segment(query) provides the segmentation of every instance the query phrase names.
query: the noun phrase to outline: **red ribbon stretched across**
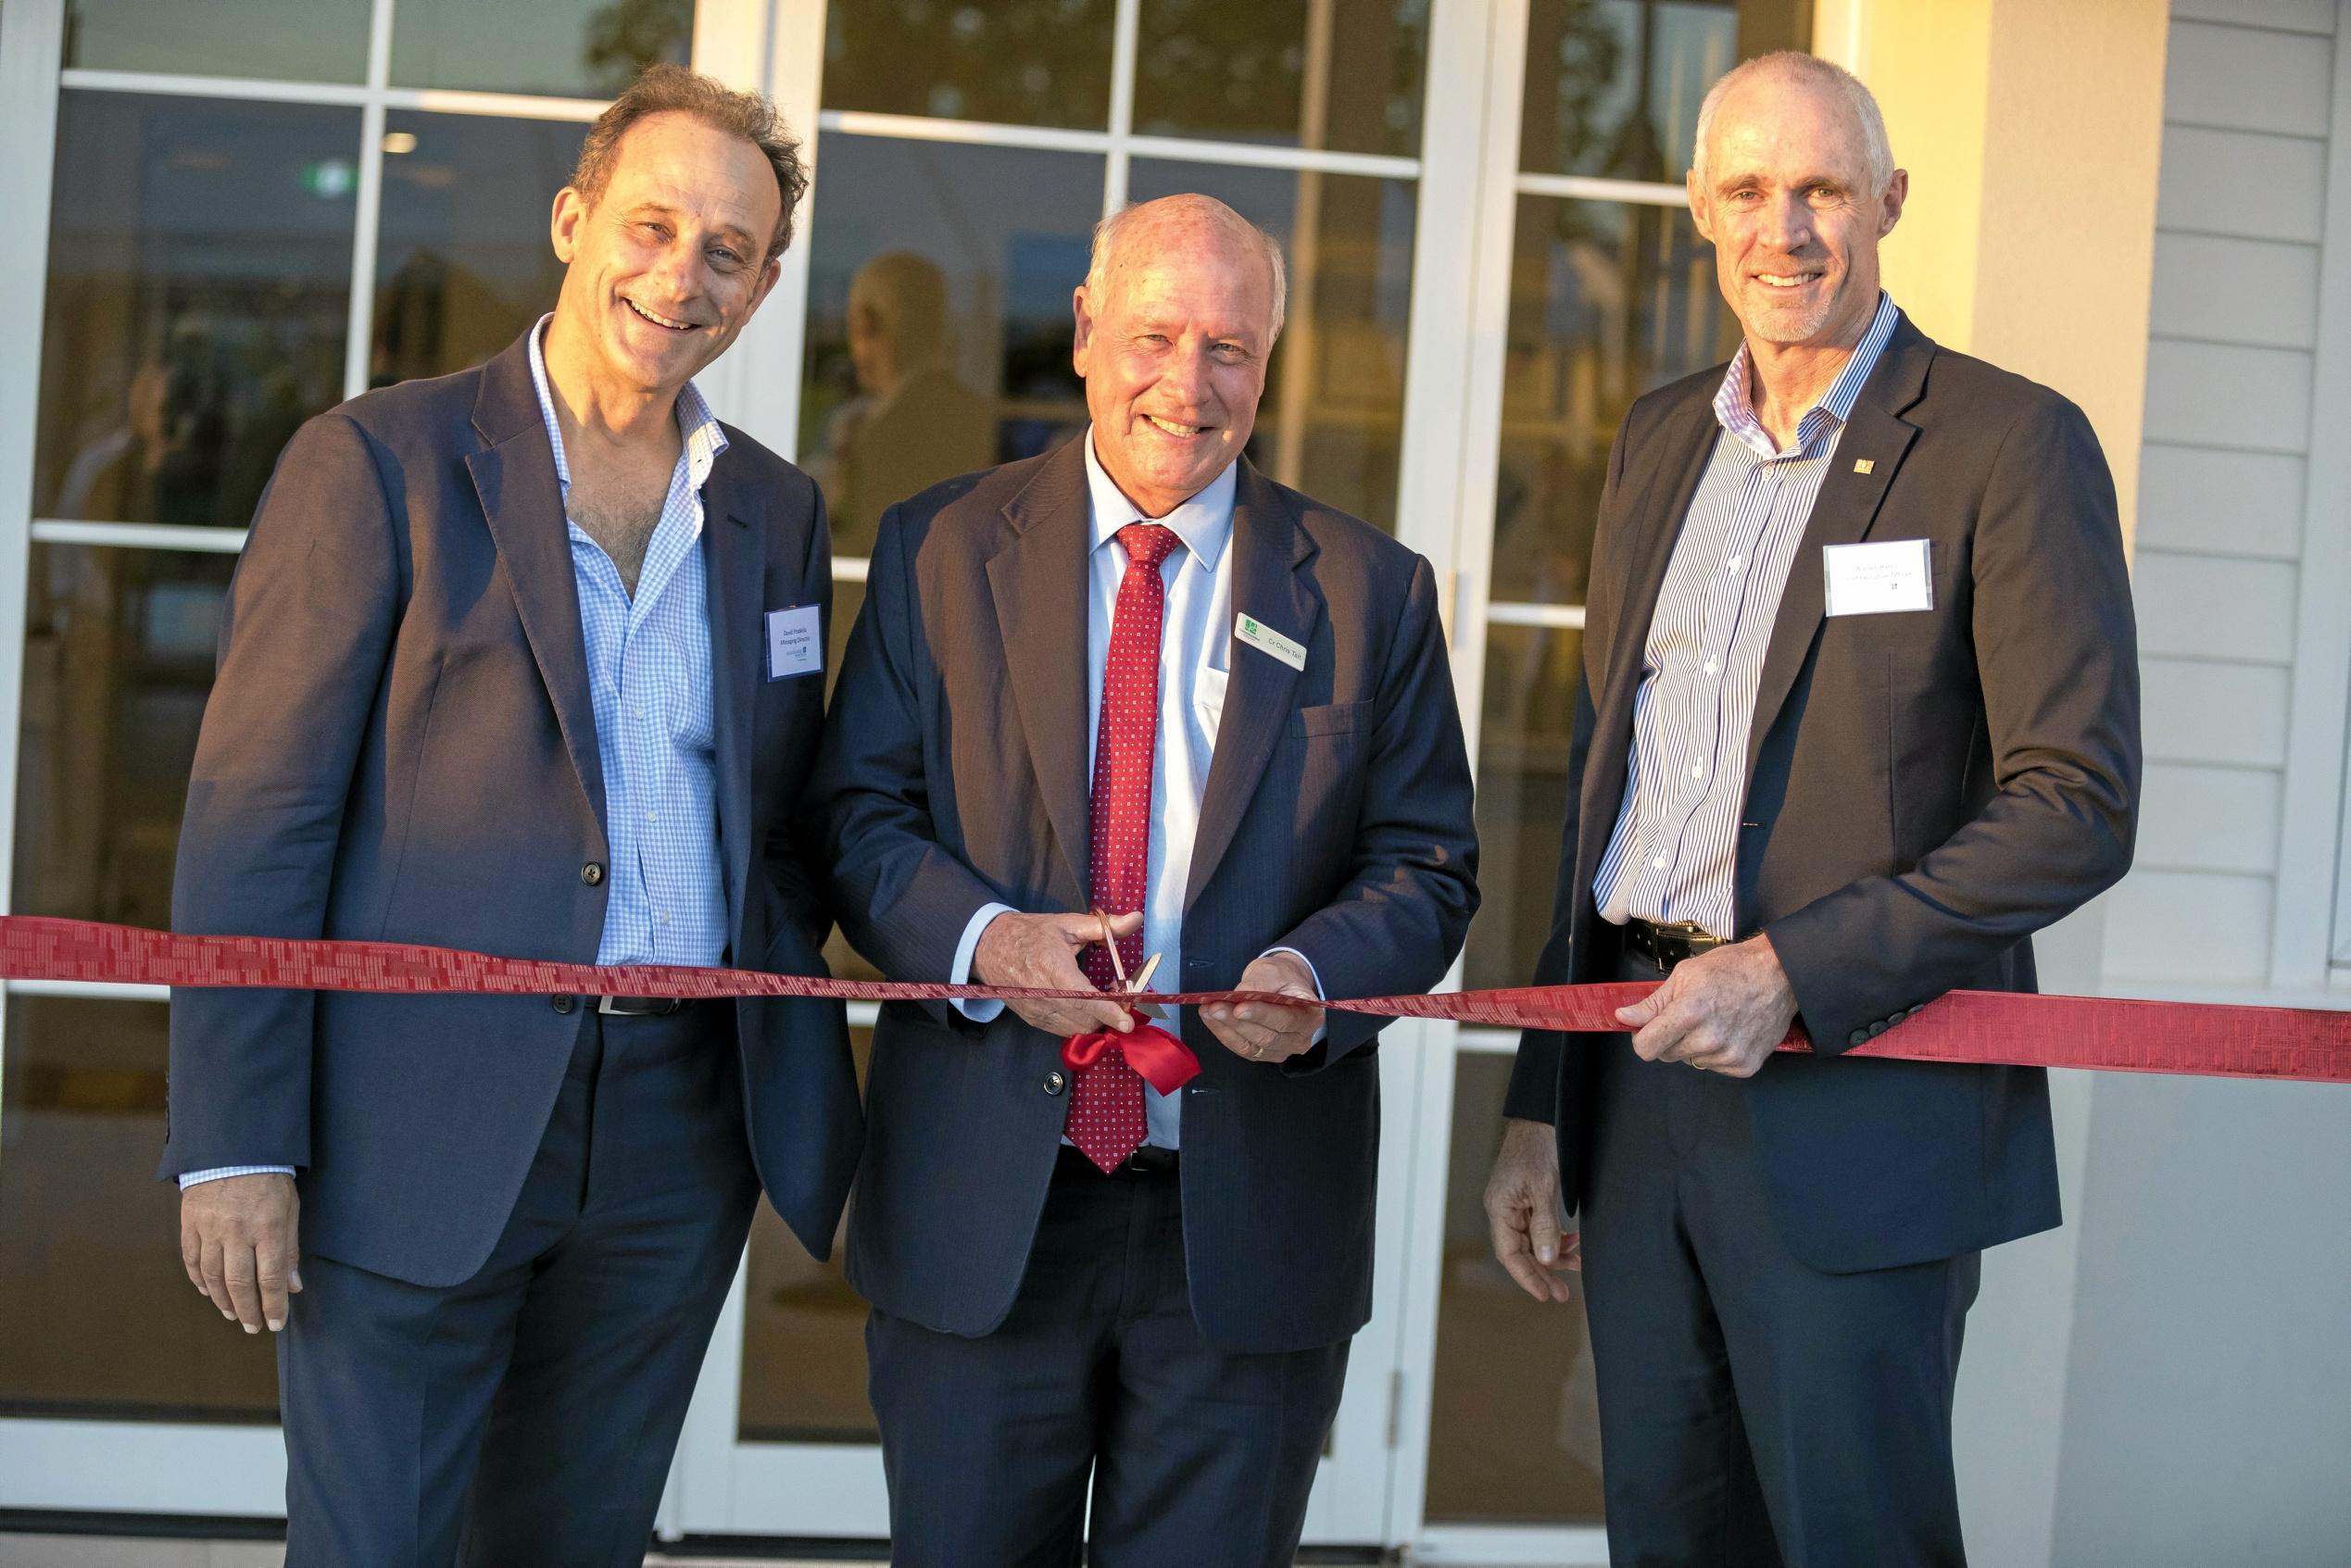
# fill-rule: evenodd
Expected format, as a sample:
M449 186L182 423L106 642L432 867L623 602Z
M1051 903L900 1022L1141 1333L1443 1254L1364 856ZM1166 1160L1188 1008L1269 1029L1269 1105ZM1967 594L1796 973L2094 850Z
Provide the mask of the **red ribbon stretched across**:
M1200 1073L1199 1060L1176 1035L1155 1025L1140 1011L1129 1009L1129 1016L1137 1027L1124 1035L1109 1029L1071 1036L1063 1043L1062 1060L1075 1071L1089 1067L1113 1047L1121 1048L1128 1063L1159 1093L1170 1096Z
M831 979L717 968L590 965L511 959L408 944L189 935L69 919L0 916L0 979L407 993L578 994L708 998L765 997L886 1001L1097 998L1100 993ZM1933 1001L1883 1035L1844 1052L1849 1057L2351 1083L2351 1012L1959 991ZM1616 984L1335 999L1327 1006L1360 1013L1578 1033L1616 1033L1616 1009L1641 997L1647 986ZM1247 992L1152 993L1161 1006L1289 998ZM1798 1031L1780 1048L1809 1049Z

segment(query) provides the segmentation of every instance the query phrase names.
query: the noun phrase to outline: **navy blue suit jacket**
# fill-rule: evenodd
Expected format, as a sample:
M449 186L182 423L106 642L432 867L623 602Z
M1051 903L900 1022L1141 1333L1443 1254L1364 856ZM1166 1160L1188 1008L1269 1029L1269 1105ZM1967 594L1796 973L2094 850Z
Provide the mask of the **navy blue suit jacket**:
M594 962L606 912L604 798L573 569L551 449L521 340L482 368L374 392L308 421L283 454L233 579L182 825L172 901L180 932L409 941L568 962ZM477 1271L504 1225L540 1139L582 1022L571 999L182 989L173 997L167 1175L229 1164L275 1162L301 1169L303 1248L419 1285L452 1285ZM733 963L818 974L828 919L807 858L798 805L821 732L822 676L765 680L763 610L815 603L830 617L830 551L821 496L808 477L733 428L703 489L717 754L717 812ZM842 1007L830 1001L763 1000L737 1004L749 1146L771 1199L812 1253L827 1254L856 1161L861 1123Z
M1161 976L1160 988L1223 989L1269 947L1297 947L1333 997L1427 989L1440 981L1459 949L1477 902L1470 779L1429 563L1364 523L1269 481L1244 461L1238 480L1232 548L1232 603L1306 648L1303 671L1238 644L1188 870L1181 976ZM990 900L1032 912L1082 911L1088 906L1087 495L1081 443L948 483L889 509L833 704L816 788L829 818L835 897L849 938L894 980L945 980L969 918ZM1378 1110L1375 1019L1333 1011L1324 1043L1280 1067L1241 1061L1184 1009L1182 1034L1203 1066L1182 1098L1182 1198L1192 1311L1209 1339L1226 1349L1274 1351L1332 1344L1359 1328L1370 1311ZM849 1232L850 1283L886 1312L957 1335L990 1333L1010 1311L1025 1269L1068 1109L1056 1040L1005 1011L982 1027L943 1004L882 1009L868 1086L869 1138Z

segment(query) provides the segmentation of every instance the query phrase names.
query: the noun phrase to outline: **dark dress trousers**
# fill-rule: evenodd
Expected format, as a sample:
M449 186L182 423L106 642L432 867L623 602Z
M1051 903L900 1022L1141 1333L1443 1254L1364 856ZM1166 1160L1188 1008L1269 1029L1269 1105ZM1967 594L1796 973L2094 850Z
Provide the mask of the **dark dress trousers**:
M1285 1065L1253 1065L1228 1052L1188 1009L1180 1026L1202 1070L1183 1094L1177 1171L1086 1176L1059 1148L1069 1108L1061 1044L1005 1010L983 1026L945 1007L886 1004L877 1023L849 1254L849 1277L874 1306L873 1386L888 1464L899 1562L1066 1562L1093 1467L1095 1560L1105 1564L1289 1562L1349 1340L1369 1315L1378 1123L1376 1020L1333 1011L1325 1041ZM1238 641L1189 867L1180 974L1158 977L1163 989L1224 988L1270 947L1297 947L1334 997L1427 988L1451 966L1476 903L1470 781L1428 563L1366 525L1269 481L1242 462L1230 541L1232 603L1306 649L1302 671ZM850 940L893 979L945 980L972 915L993 900L1030 912L1084 911L1088 861L1087 491L1082 443L935 487L886 514L831 714L816 784L830 820L835 897Z
M540 1489L485 1486L466 1527L479 1543L502 1507L610 1512L615 1493L658 1487L703 1341L735 1261L758 1182L812 1253L828 1253L858 1155L861 1123L842 1009L820 1000L702 1004L667 1020L597 1018L593 998L185 990L173 997L167 1174L266 1161L299 1168L304 1292L283 1341L294 1561L439 1562L501 1376L499 1429L529 1434L558 1478ZM173 894L179 931L414 942L577 963L596 960L607 901L605 805L581 617L557 474L522 339L480 369L375 392L308 421L281 458L233 581L189 792ZM823 505L808 478L732 428L702 491L713 692L717 834L735 964L818 974L827 918L810 866L800 799L821 732L821 676L766 680L763 611L831 601ZM643 1419L618 1455L532 1403L527 1371L599 1336L690 1338L690 1354L605 1356L539 1384L550 1399L600 1389L614 1416ZM477 1351L446 1375L399 1351L422 1314ZM667 1267L599 1270L594 1235L620 1250L668 1248ZM553 1533L528 1561L602 1561ZM305 1512L379 1535L307 1536ZM673 1119L649 1127L614 1122L640 1105ZM408 1433L372 1447L346 1436L371 1427ZM549 1220L569 1202L575 1232Z
M1949 1494L1949 1385L1979 1250L2060 1223L2046 1081L2038 1070L1838 1060L1948 989L2034 990L2030 935L2118 880L2130 864L2141 762L2135 633L2112 483L2087 420L2056 393L1934 344L1902 320L1861 392L1814 508L1771 630L1750 735L1736 860L1737 936L1770 936L1817 1056L1773 1059L1748 1081L1714 1081L1681 1066L1643 1067L1620 1042L1530 1032L1521 1043L1508 1112L1555 1123L1566 1203L1582 1209L1616 1561L1775 1562L1773 1535L1726 1525L1726 1475L1761 1481L1786 1560L1814 1565L1957 1561L1957 1520ZM1649 394L1629 410L1612 454L1595 542L1553 930L1534 976L1541 984L1610 980L1631 961L1595 906L1593 884L1624 798L1646 638L1674 545L1716 439L1720 367ZM1823 547L1923 537L1930 546L1931 610L1826 618ZM1896 1399L1903 1379L1941 1388L1938 1409ZM1908 1361L1870 1348L1906 1321ZM1709 1232L1770 1247L1711 1250L1692 1236ZM1678 1194L1637 1216L1632 1195Z

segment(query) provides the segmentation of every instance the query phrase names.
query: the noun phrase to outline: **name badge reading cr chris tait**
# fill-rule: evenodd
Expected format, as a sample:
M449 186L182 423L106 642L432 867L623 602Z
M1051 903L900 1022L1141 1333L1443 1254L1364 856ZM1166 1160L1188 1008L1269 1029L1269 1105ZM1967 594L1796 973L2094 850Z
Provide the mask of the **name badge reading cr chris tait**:
M1933 607L1930 541L1917 539L1828 546L1823 549L1826 614L1832 616L1931 610Z
M1234 635L1238 640L1271 656L1296 671L1304 671L1307 651L1304 646L1276 631L1246 613L1237 615Z
M772 681L823 671L823 652L820 609L815 604L772 609L765 613L767 679Z

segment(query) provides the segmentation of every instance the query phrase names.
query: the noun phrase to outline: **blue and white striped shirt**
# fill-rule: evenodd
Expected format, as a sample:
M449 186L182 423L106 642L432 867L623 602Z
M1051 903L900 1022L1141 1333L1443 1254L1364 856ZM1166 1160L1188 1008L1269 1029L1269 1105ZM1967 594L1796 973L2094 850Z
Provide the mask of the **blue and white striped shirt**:
M530 364L562 493L584 634L605 797L605 825L610 852L607 911L597 963L719 965L727 946L727 910L717 833L713 697L701 489L727 440L712 410L689 381L675 403L683 446L632 597L604 548L567 517L571 475L540 345L551 315L530 334Z
M1749 355L1742 343L1713 403L1722 429L1677 542L1649 628L1634 714L1634 736L1622 807L1593 888L1599 909L1606 921L1693 922L1718 937L1736 935L1735 886L1739 819L1746 793L1745 759L1761 671L1788 576L1853 407L1892 332L1899 314L1882 292L1877 310L1848 364L1824 395L1800 418L1794 445L1781 452L1757 419L1747 393Z

